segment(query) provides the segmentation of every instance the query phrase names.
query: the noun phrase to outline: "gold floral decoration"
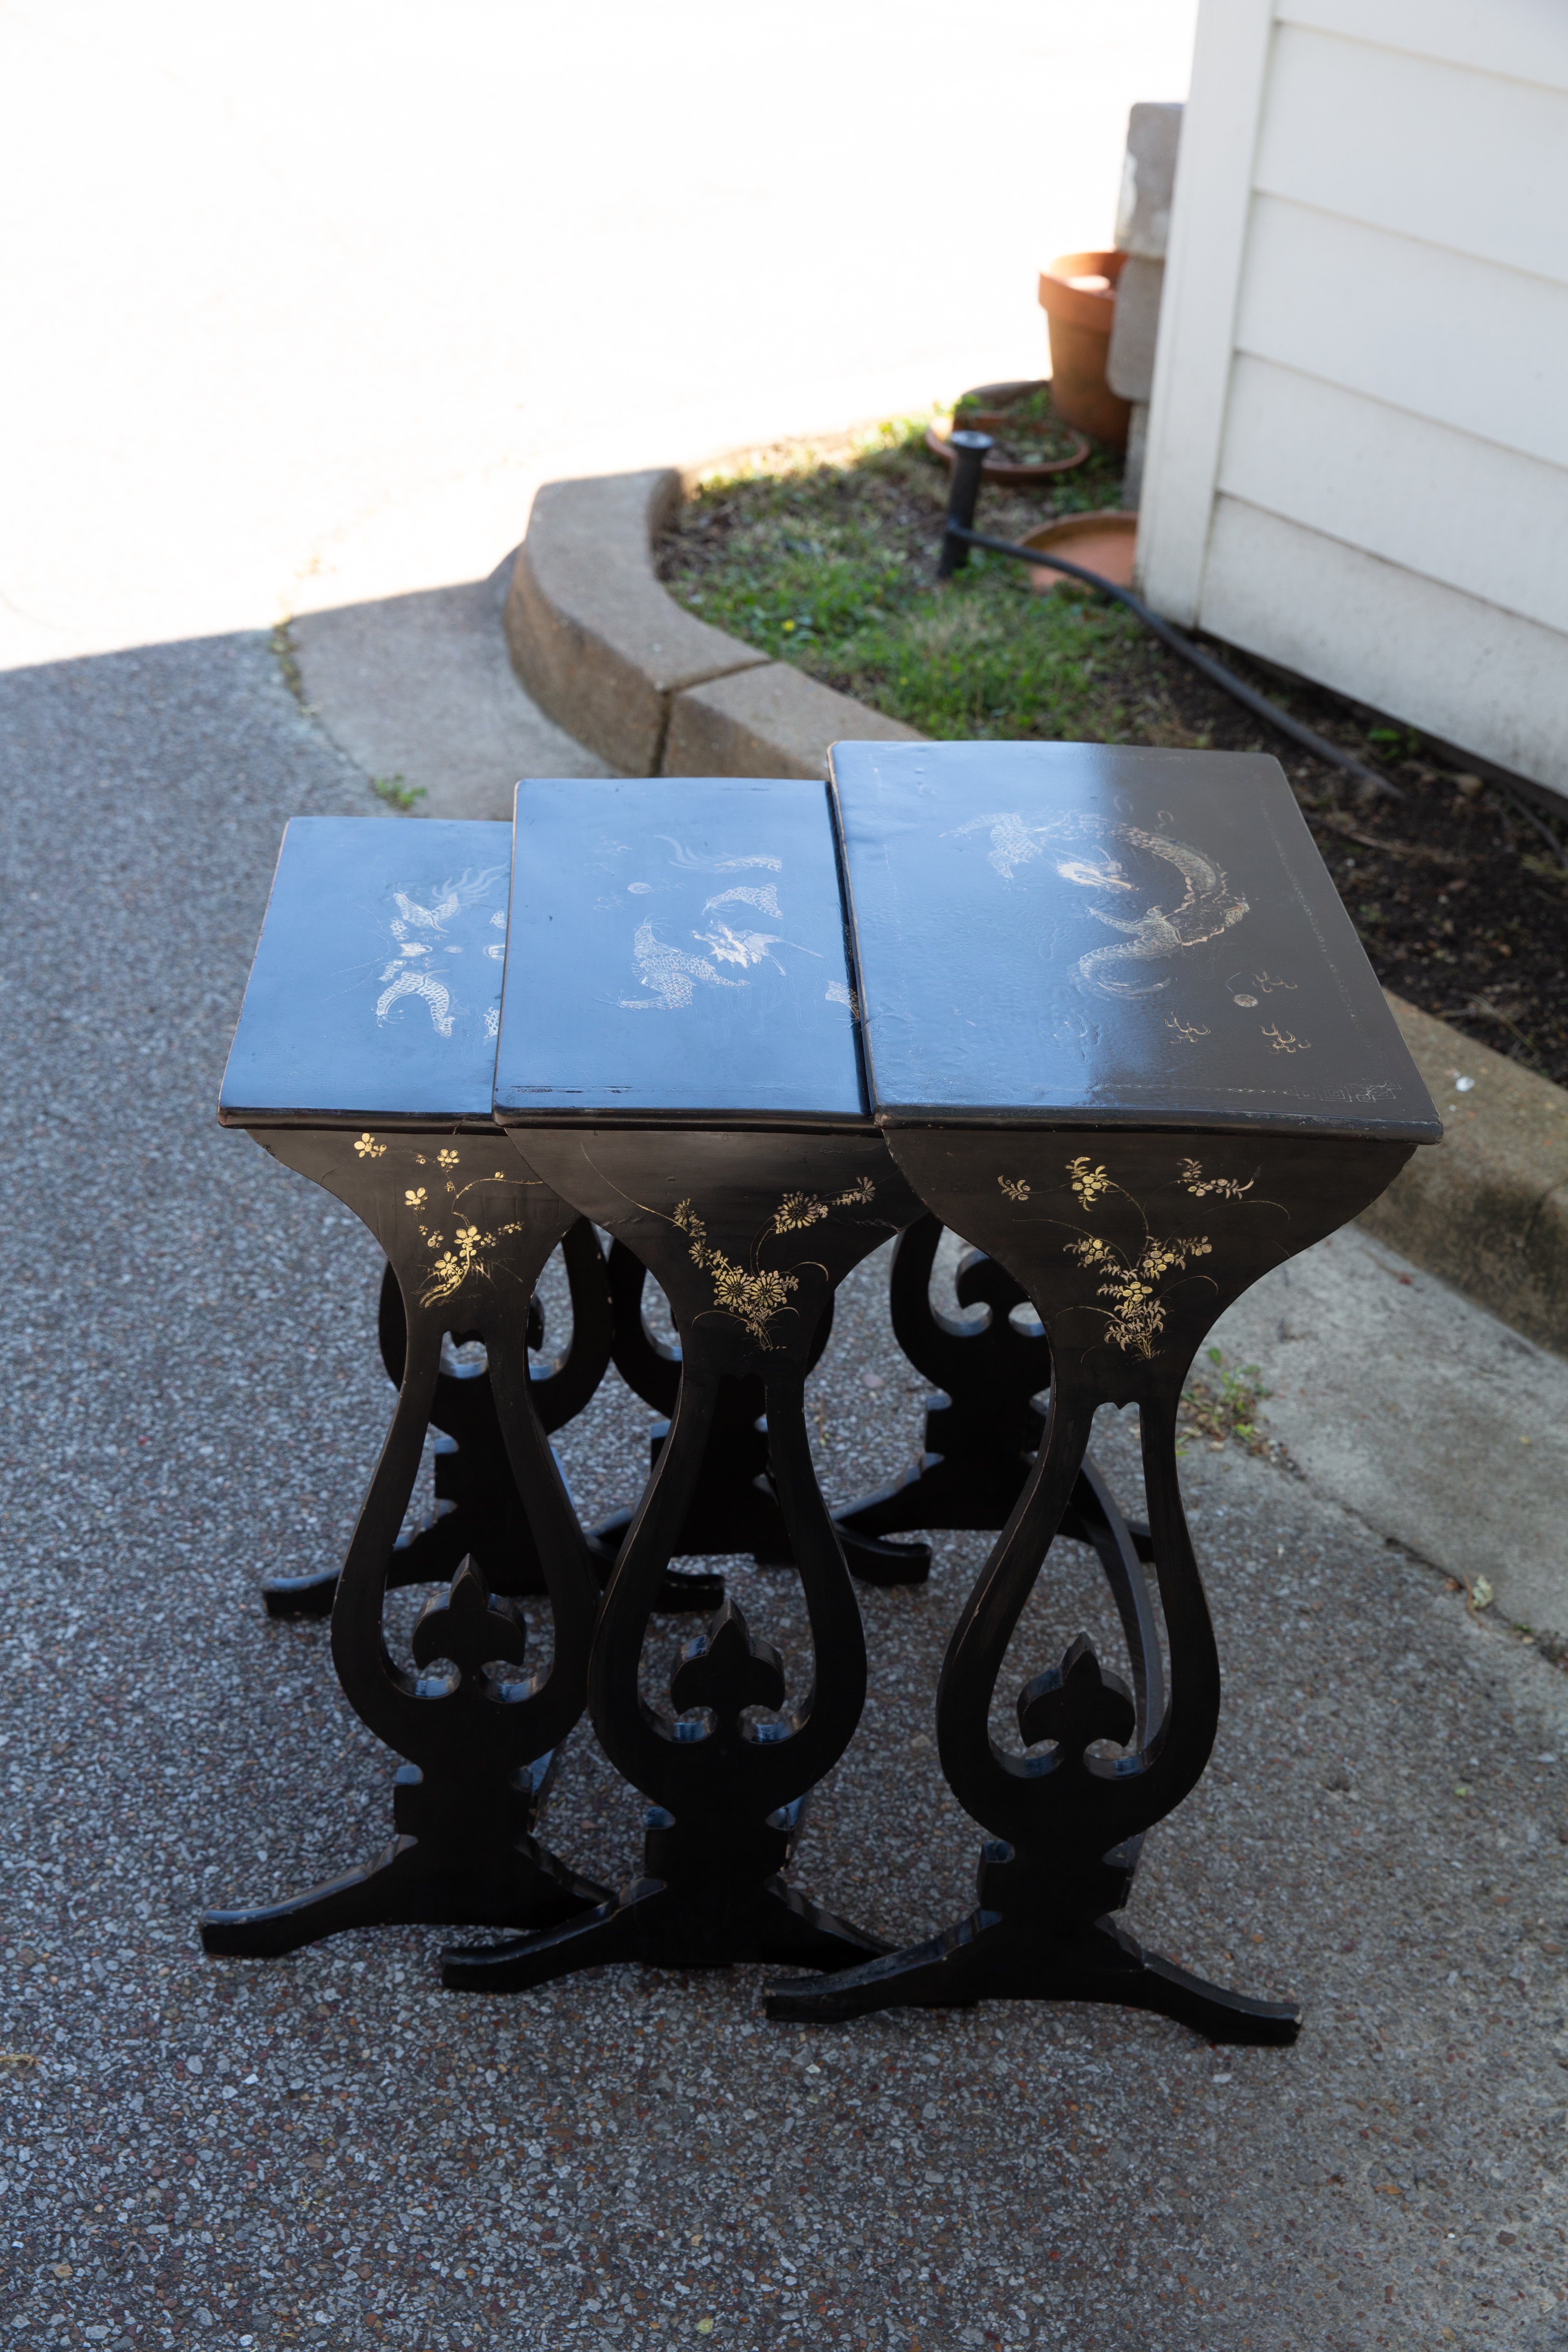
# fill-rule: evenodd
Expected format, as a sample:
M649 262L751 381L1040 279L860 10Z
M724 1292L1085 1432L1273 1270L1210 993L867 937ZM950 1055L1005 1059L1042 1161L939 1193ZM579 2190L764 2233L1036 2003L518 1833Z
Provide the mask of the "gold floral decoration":
M773 1220L773 1230L777 1235L804 1229L826 1217L834 1207L847 1207L870 1204L875 1195L875 1185L870 1178L866 1177L828 1200L805 1192L792 1192L784 1196Z
M765 1270L750 1273L733 1264L721 1249L708 1242L706 1226L689 1199L677 1204L672 1221L688 1238L691 1261L712 1277L716 1306L740 1319L751 1336L763 1348L772 1347L768 1328L772 1318L785 1308L789 1296L799 1287L797 1276Z
M1105 1318L1107 1341L1147 1360L1156 1355L1165 1329L1169 1281L1214 1251L1208 1235L1166 1238L1153 1233L1142 1205L1110 1177L1106 1168L1080 1156L1064 1164L1067 1179L1081 1208L1091 1212L1105 1194L1116 1192L1139 1216L1144 1229L1142 1240L1123 1247L1102 1235L1080 1232L1063 1247L1081 1265L1101 1276L1096 1295L1110 1304L1090 1310ZM1256 1177L1244 1183L1230 1176L1205 1177L1201 1160L1180 1159L1173 1183L1193 1198L1238 1203L1253 1192ZM997 1181L1009 1198L1021 1198L1014 1180L1000 1176Z
M1067 1171L1073 1192L1083 1207L1089 1208L1101 1194L1114 1187L1103 1165L1091 1168L1087 1156L1080 1156L1067 1164Z
M1229 1200L1239 1200L1252 1190L1257 1177L1243 1184L1229 1177L1203 1178L1201 1162L1187 1158L1180 1162L1180 1180L1184 1190L1197 1199L1212 1195Z
M385 1155L386 1145L377 1141L372 1132L364 1131L356 1139L353 1147L356 1153L361 1159L377 1159Z
M1180 1241L1163 1241L1149 1236L1135 1260L1100 1236L1089 1236L1067 1245L1069 1253L1083 1265L1106 1274L1096 1295L1112 1299L1111 1308L1094 1310L1107 1316L1107 1338L1114 1344L1147 1360L1153 1358L1164 1328L1165 1309L1157 1286L1166 1276L1183 1270L1194 1259L1211 1254L1212 1244L1206 1236Z
M1029 1199L1031 1189L1027 1181L1020 1178L1011 1178L998 1174L997 1181L1005 1197L1016 1204L1022 1204Z

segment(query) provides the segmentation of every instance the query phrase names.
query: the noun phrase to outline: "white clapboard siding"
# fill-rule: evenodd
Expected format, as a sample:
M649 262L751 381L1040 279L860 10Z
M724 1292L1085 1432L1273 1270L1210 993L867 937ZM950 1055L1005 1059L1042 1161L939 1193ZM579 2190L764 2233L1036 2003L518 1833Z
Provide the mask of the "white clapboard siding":
M1279 0L1275 13L1281 22L1307 27L1550 88L1568 90L1568 9L1558 0Z
M1568 93L1281 25L1275 36L1253 177L1257 190L1489 262L1563 281L1568 276Z
M1568 288L1541 277L1503 270L1415 240L1263 196L1255 199L1233 346L1553 463L1568 466Z
M1462 745L1473 740L1478 708L1489 714L1489 743L1476 748L1508 769L1568 788L1568 643L1563 636L1241 502L1222 497L1215 509L1210 576L1205 591L1205 624L1218 635L1310 677L1330 679L1339 690Z
M1139 578L1151 603L1473 752L1568 793L1568 0L1203 0L1175 190L1139 531Z
M1568 470L1469 436L1330 383L1242 354L1236 365L1219 475L1219 490L1521 616L1568 634Z

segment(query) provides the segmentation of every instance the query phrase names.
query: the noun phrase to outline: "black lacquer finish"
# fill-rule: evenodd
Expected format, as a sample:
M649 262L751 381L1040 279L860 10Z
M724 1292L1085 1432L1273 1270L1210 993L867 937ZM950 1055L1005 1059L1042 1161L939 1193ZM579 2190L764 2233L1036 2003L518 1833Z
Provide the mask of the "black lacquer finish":
M749 1376L721 1379L704 1454L684 1524L673 1548L677 1557L751 1553L759 1566L793 1567L787 1528L769 1474L764 1399L761 1379ZM642 1311L647 1269L618 1241L609 1255L616 1367L636 1393L663 1416L650 1433L650 1466L656 1466L675 1410L680 1378L681 1350L650 1332ZM930 1574L930 1546L889 1543L840 1519L837 1524L849 1572L866 1583L921 1583ZM613 1556L634 1516L626 1509L594 1529L594 1542ZM814 1334L807 1370L816 1368L831 1332L831 1300Z
M1001 1529L1017 1505L1042 1440L1046 1420L1036 1401L1050 1383L1049 1347L1031 1308L1032 1328L1019 1328L1012 1311L1026 1304L1026 1293L996 1260L972 1247L956 1271L955 1293L960 1308L983 1312L979 1324L953 1319L932 1306L930 1283L943 1225L929 1214L907 1229L895 1245L889 1286L891 1324L900 1346L915 1368L944 1386L927 1403L922 1455L900 1478L860 1503L834 1514L840 1534L884 1536L916 1528ZM1103 1479L1088 1456L1061 1521L1060 1534L1093 1547L1110 1586L1130 1646L1141 1702L1147 1675L1160 1671L1140 1561L1152 1556L1147 1527L1124 1521Z
M1196 1785L1212 1749L1220 1703L1219 1659L1180 1499L1175 1447L1179 1393L1199 1343L1219 1313L1264 1271L1336 1229L1384 1190L1411 1147L1321 1139L1304 1154L1298 1139L1115 1132L1084 1152L1080 1132L891 1129L889 1141L921 1196L1007 1267L1033 1298L1050 1341L1053 1374L1045 1440L1020 1502L961 1615L938 1687L938 1740L942 1769L963 1807L994 1834L982 1857L977 1909L932 1942L826 1981L773 1986L768 2013L832 2022L889 2005L1039 1997L1110 2000L1162 2011L1218 2041L1269 2042L1293 2038L1298 2011L1212 1987L1142 1950L1112 1919L1130 1891L1139 1840ZM988 1715L1014 1630L1054 1539L1066 1528L1097 1405L1139 1404L1154 1568L1169 1650L1170 1695L1141 1740L1116 1759L1092 1752L1099 1742L1134 1743L1135 1701L1082 1639L1018 1694L1021 1742L1056 1744L1046 1756L1004 1752L989 1735Z
M572 1875L533 1836L553 1752L580 1717L597 1591L574 1514L529 1390L527 1344L530 1301L545 1260L575 1223L574 1213L519 1165L495 1134L276 1129L257 1135L276 1158L325 1187L366 1221L385 1252L402 1293L405 1335L396 1412L344 1561L332 1611L331 1654L343 1692L363 1722L411 1763L396 1775L394 1841L376 1861L331 1884L267 1907L204 1915L203 1943L208 1953L273 1956L350 1927L395 1920L525 1926L569 1916L605 1892ZM436 1400L444 1334L470 1333L485 1344L494 1412L554 1614L552 1666L541 1682L525 1672L523 1619L513 1600L492 1596L472 1560L460 1564L447 1595L429 1603L415 1629L413 1675L387 1652L381 1622L388 1574Z
M887 1949L878 1939L828 1915L783 1881L806 1795L848 1746L865 1700L866 1662L860 1620L837 1536L815 1479L805 1419L805 1377L834 1286L919 1208L875 1134L646 1133L608 1128L585 1133L531 1130L513 1139L553 1190L624 1241L664 1286L681 1339L681 1380L672 1424L605 1597L589 1668L589 1706L601 1745L620 1771L652 1800L643 1878L579 1921L494 1949L449 1953L444 1979L450 1987L513 1990L599 1962L633 1958L684 1967L765 1959L830 1969ZM791 1704L776 1651L753 1634L731 1601L686 1648L669 1686L668 1712L648 1706L639 1687L649 1613L692 1505L723 1381L758 1381L767 1417L769 1469L806 1605L815 1662L811 1689ZM704 1709L704 1724L679 1719Z
M1288 2041L1297 2011L1209 1986L1143 1951L1113 1920L1130 1888L1140 1839L1196 1785L1213 1747L1220 1700L1218 1654L1180 1500L1176 1409L1196 1348L1220 1312L1263 1273L1337 1229L1382 1192L1416 1142L1436 1138L1436 1119L1275 761L1057 746L840 746L833 757L871 1097L892 1151L928 1208L994 1257L1033 1300L1048 1340L1052 1375L1045 1437L1022 1495L959 1620L938 1688L938 1742L944 1775L967 1811L989 1830L974 1912L930 1943L820 1982L776 1985L769 2013L833 2021L893 2004L1047 1997L1113 2000L1164 2011L1217 2040ZM1017 1695L1020 1752L997 1746L988 1718L1016 1627L1054 1539L1068 1529L1096 1407L1139 1405L1152 1559L1168 1644L1169 1695L1140 1725L1134 1699L1081 1638Z

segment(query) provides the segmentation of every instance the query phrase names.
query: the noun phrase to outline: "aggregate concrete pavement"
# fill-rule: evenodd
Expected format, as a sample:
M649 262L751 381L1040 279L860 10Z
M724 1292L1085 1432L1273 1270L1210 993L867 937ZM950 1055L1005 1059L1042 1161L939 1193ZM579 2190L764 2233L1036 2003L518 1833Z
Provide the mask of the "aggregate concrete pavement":
M1281 1465L1199 1444L1186 1475L1228 1676L1218 1753L1200 1792L1151 1839L1129 1918L1155 1948L1257 1991L1300 1997L1307 2024L1291 2052L1219 2052L1152 2018L1016 2004L811 2032L766 2025L758 1969L681 1978L618 1968L513 2000L442 1994L433 1930L369 1930L273 1965L205 1960L194 1931L202 1901L261 1899L369 1856L387 1832L392 1759L343 1708L321 1626L268 1623L258 1580L337 1559L385 1424L389 1395L374 1358L375 1249L331 1202L213 1122L216 1091L283 819L294 811L376 811L361 778L290 698L260 636L237 636L14 673L0 685L1 829L10 1095L3 1231L9 1379L4 1514L10 1860L3 1970L6 2052L0 2217L9 2340L33 2345L583 2349L658 2341L776 2345L1363 2352L1387 2344L1555 2352L1564 2335L1568 1682L1412 1555ZM820 1795L796 1866L803 1886L889 1934L913 1938L967 1907L979 1833L943 1794L931 1737L935 1671L981 1541L944 1540L929 1587L864 1594L873 1685L860 1739ZM918 1442L921 1386L888 1343L875 1263L854 1278L815 1391L826 1484L840 1502L899 1467ZM636 1867L639 1808L578 1730L546 1828L570 1860L612 1878ZM647 1413L612 1380L562 1448L585 1517L630 1499L645 1456ZM1019 1682L1086 1625L1116 1662L1114 1625L1080 1551L1064 1546L1017 1638ZM737 1566L734 1586L799 1674L802 1626L789 1578ZM1107 1415L1099 1452L1130 1504L1138 1497L1131 1431Z
M1568 1364L1355 1225L1267 1276L1219 1320L1211 1338L1233 1367L1255 1364L1268 1391L1262 1420L1320 1492L1347 1506L1373 1527L1473 1586L1484 1577L1504 1618L1568 1644Z
M303 698L333 740L363 772L420 795L415 813L423 817L511 821L514 787L521 775L595 776L617 773L546 717L521 686L510 660L500 620L514 559L510 554L489 579L306 614L289 630Z

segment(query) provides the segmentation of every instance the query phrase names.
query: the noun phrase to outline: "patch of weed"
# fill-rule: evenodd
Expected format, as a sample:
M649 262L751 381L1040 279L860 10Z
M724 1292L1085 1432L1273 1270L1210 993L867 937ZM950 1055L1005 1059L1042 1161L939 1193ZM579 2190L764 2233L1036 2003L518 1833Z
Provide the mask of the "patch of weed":
M426 787L407 787L401 772L389 777L374 777L370 779L371 789L386 803L403 813L410 812L419 800L426 797Z
M1221 1349L1213 1346L1204 1352L1217 1375L1217 1381L1204 1378L1183 1393L1180 1419L1184 1429L1207 1438L1217 1451L1235 1436L1254 1454L1268 1454L1270 1443L1258 1429L1258 1407L1271 1392L1262 1386L1258 1366L1227 1367Z
M1193 744L1204 740L1183 723L1165 693L1156 648L1130 615L1071 587L1037 595L1024 566L979 551L950 584L933 581L931 541L945 506L947 477L923 446L924 419L889 425L830 451L805 447L766 454L753 465L701 483L661 551L660 575L686 608L777 659L784 659L936 739L1025 738ZM1100 452L1081 470L1058 479L1050 498L987 489L985 526L1007 536L1035 528L1044 516L1115 503L1120 476L1113 461Z

